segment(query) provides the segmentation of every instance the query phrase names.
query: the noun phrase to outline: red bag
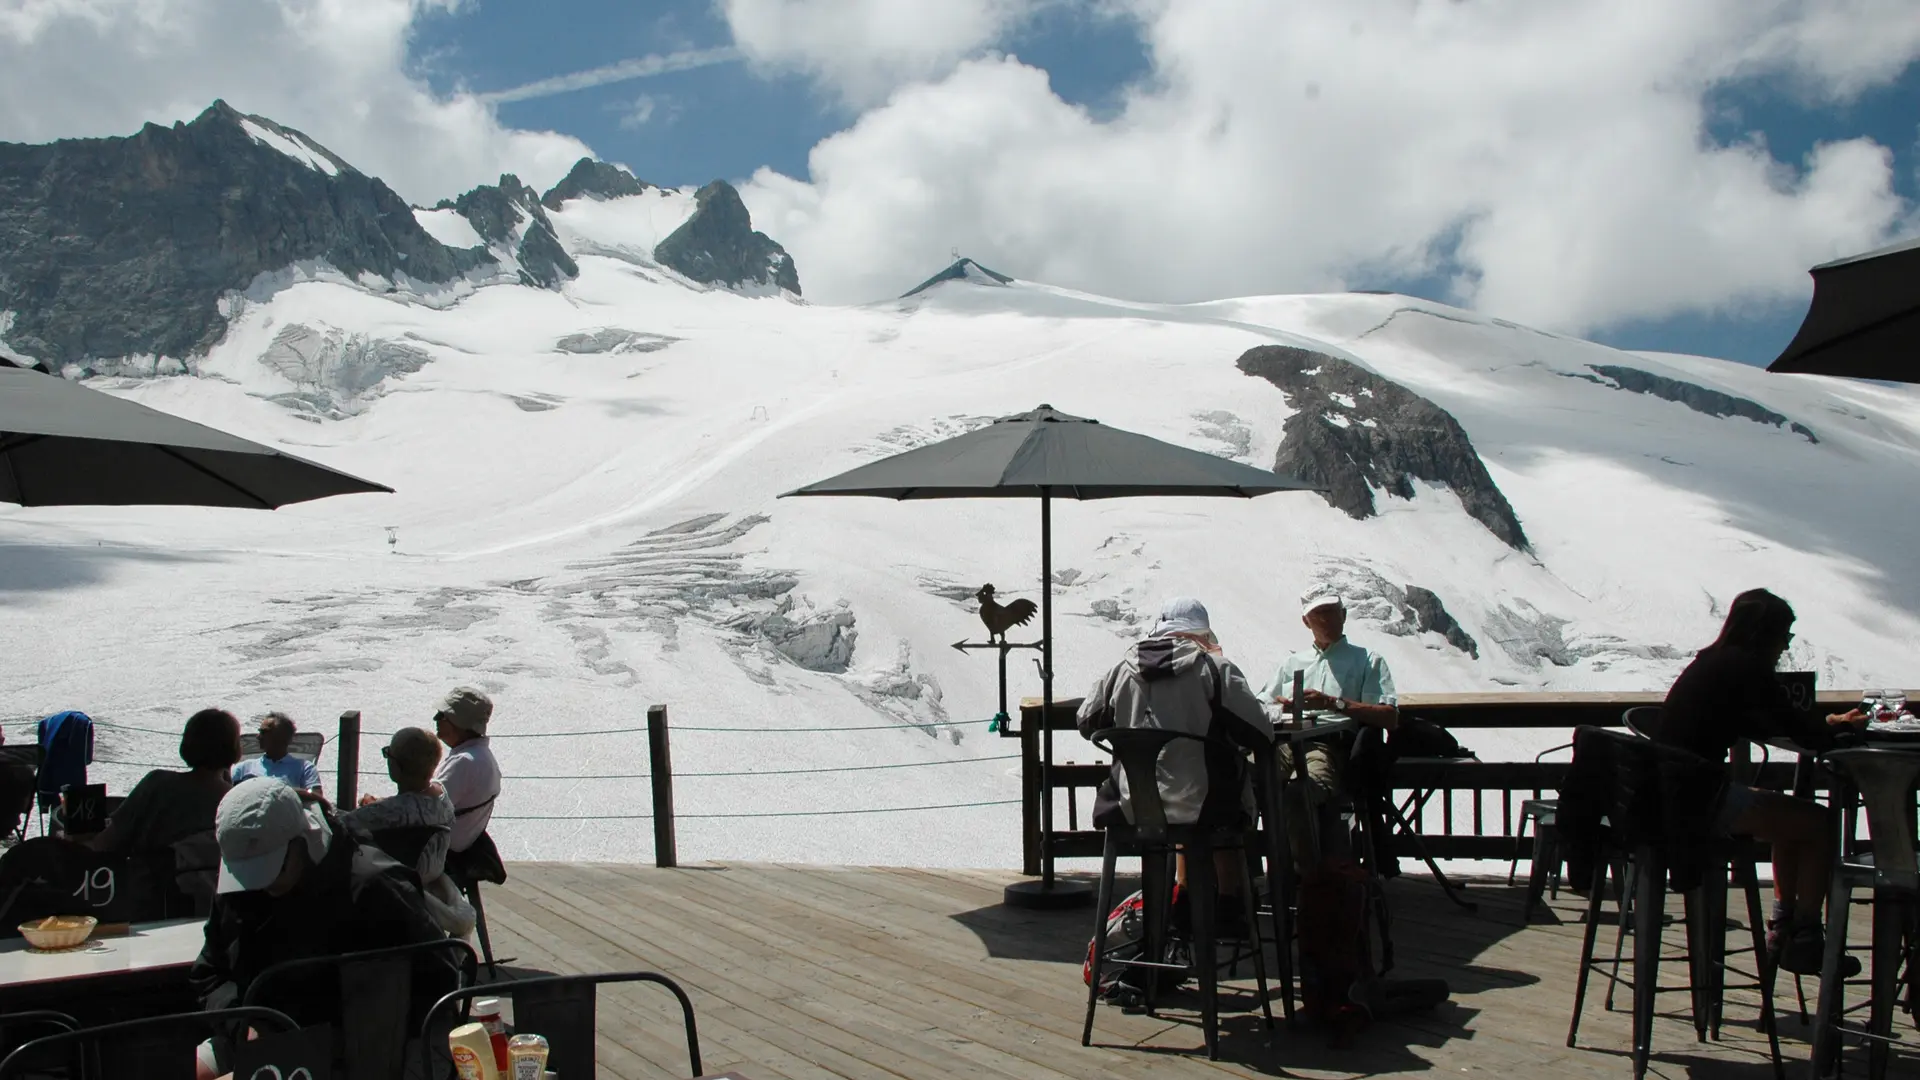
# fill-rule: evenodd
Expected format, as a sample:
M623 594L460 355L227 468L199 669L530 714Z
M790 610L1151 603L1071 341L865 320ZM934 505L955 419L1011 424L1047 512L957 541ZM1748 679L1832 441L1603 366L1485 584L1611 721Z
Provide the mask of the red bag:
M1143 987L1148 974L1141 969L1127 967L1113 960L1146 959L1145 903L1142 893L1137 891L1121 901L1109 914L1106 925L1107 960L1102 964L1100 994L1104 999L1122 981ZM1099 941L1090 941L1083 965L1083 985L1091 985L1094 953L1099 946ZM1178 985L1178 973L1159 971L1162 991ZM1178 947L1176 939L1180 928L1169 926L1168 943L1169 961ZM1181 890L1176 884L1173 898L1177 903Z

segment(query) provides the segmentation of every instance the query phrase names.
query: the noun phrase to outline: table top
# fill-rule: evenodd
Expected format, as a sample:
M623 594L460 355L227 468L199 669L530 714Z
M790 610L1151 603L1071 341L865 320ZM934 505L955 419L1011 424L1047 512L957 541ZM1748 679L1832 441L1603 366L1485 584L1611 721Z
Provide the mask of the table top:
M1305 723L1300 727L1275 726L1275 740L1297 743L1325 738L1355 730L1359 727L1358 721L1350 717L1344 717L1334 720L1317 719L1312 713L1304 717Z
M190 966L204 947L204 919L186 919L134 925L126 935L93 938L85 948L59 953L38 953L31 951L23 937L0 941L0 989Z

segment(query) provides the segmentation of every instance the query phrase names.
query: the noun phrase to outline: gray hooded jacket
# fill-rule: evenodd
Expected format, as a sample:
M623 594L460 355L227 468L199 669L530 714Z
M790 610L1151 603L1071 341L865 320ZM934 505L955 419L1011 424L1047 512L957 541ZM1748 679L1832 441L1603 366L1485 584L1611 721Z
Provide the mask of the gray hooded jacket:
M1077 723L1083 736L1106 727L1155 728L1226 739L1244 747L1273 741L1273 724L1242 672L1232 662L1212 656L1197 644L1184 638L1170 637L1145 640L1130 648L1126 657L1095 684L1078 710ZM1204 748L1200 743L1183 740L1170 744L1161 756L1158 771L1160 793L1169 823L1186 824L1196 821L1209 790ZM1113 770L1123 809L1132 821L1126 777L1116 761ZM1216 717L1212 706L1217 686L1221 709L1218 718L1229 730L1213 731ZM1250 787L1241 799L1250 813L1253 809Z

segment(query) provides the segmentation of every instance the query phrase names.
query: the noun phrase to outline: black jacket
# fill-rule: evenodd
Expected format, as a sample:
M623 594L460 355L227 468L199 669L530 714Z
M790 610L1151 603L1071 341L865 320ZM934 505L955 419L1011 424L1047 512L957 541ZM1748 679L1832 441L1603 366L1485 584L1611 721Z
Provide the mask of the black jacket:
M252 980L269 967L284 961L370 950L442 939L446 936L429 916L415 875L329 816L333 831L330 850L289 895L275 898L258 891L217 896L205 927L205 945L188 976L205 1009L217 1009L240 1004ZM303 1025L338 1022L340 990L337 980L295 979L276 983L262 1004L285 1012ZM430 1001L454 985L450 966L441 979L416 967L414 999Z
M1656 742L1681 748L1715 763L1727 761L1731 747L1742 740L1761 742L1785 736L1812 750L1824 750L1832 744L1829 726L1794 709L1768 658L1738 647L1710 646L1699 653L1673 684L1663 705Z
M1573 880L1585 887L1591 880L1593 868L1603 863L1609 851L1629 853L1638 848L1650 848L1671 873L1671 888L1682 892L1700 882L1702 857L1725 839L1716 834L1715 825L1725 797L1725 767L1680 748L1593 726L1580 726L1575 731L1573 761L1559 794L1556 820Z

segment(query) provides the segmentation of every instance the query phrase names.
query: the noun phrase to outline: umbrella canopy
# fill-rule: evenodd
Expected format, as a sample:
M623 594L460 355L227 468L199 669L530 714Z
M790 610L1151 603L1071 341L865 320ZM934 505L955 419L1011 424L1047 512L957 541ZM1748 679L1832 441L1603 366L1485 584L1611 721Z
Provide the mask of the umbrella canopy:
M1920 239L1911 241L1813 267L1815 291L1810 309L1797 335L1767 370L1778 373L1805 373L1920 383Z
M385 487L265 446L0 359L0 501L29 506L72 505L192 505L265 509L339 494L392 491Z
M1051 501L1056 497L1082 500L1142 496L1211 496L1248 498L1273 492L1320 490L1313 484L1061 413L1044 404L1031 412L1000 418L986 428L896 455L790 492L787 496L868 496L894 499L1037 498L1041 509L1041 631L1043 716L1051 716L1053 700ZM1006 902L1025 907L1064 907L1092 899L1083 883L1055 881L1052 847L1052 797L1040 799L1042 881L1008 886ZM1042 722L1039 789L1051 793L1052 725ZM1003 696L1005 652L1001 654Z
M787 493L792 496L871 496L895 499L1000 498L1054 498L1091 499L1146 496L1206 496L1251 497L1274 492L1317 489L1312 484L1063 413L1043 404L1031 412L1005 417L976 431L890 457Z

